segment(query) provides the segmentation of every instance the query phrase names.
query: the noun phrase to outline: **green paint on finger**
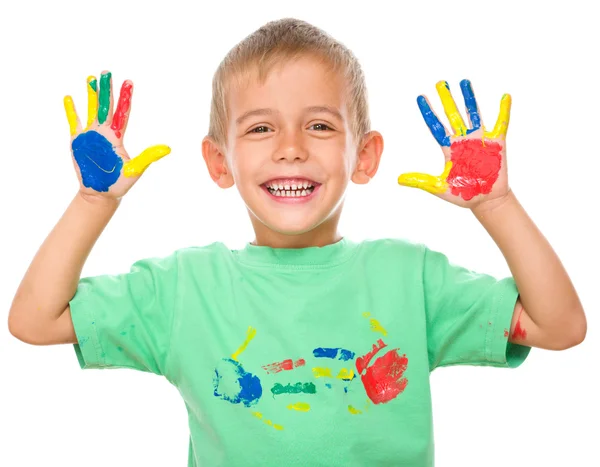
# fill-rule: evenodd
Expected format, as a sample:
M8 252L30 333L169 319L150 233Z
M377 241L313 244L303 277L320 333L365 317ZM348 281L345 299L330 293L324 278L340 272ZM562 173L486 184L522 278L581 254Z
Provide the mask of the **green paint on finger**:
M106 120L108 115L110 103L110 89L111 73L102 74L100 82L99 104L98 113L98 123L103 124Z

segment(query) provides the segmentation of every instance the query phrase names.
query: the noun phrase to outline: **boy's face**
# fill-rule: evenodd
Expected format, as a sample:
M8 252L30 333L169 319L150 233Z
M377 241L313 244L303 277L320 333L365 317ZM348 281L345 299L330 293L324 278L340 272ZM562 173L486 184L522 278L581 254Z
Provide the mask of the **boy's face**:
M345 190L351 177L356 183L365 183L376 171L382 147L366 152L379 154L365 156L355 142L350 130L350 117L348 113L345 80L312 57L302 57L273 68L262 85L256 78L248 79L244 85L230 86L227 103L229 114L227 142L221 170L216 178L205 147L205 158L212 176L220 186L227 187L235 183L250 213L257 239L304 234L331 223L335 234Z

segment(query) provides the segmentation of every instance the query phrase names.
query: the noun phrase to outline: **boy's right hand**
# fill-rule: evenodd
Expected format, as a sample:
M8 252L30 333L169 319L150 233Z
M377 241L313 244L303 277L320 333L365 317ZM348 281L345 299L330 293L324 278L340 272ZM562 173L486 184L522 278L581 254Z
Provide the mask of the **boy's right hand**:
M113 116L113 98L111 72L104 71L101 76L99 87L95 77L91 76L87 78L88 101L88 116L86 128L83 130L70 95L64 98L64 105L70 127L72 156L80 182L80 192L88 196L119 199L129 190L149 165L170 153L170 148L164 144L149 147L132 160L123 146L123 140L131 107L131 100L134 84L128 80L123 83L116 109Z

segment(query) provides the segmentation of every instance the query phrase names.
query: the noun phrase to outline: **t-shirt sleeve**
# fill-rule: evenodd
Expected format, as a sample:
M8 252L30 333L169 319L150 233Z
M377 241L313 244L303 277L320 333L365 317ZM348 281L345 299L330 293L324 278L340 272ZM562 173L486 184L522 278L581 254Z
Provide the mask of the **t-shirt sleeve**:
M106 275L81 279L75 295L70 303L71 316L78 342L74 347L81 368L129 368L164 375L168 356L177 278L176 253L166 258L147 259L136 262L128 273L116 275Z
M474 272L450 263L445 255L425 248L423 272L424 295L430 371L437 367L463 364L515 368L523 362L530 351L530 347L509 343L508 336L515 305L519 295L515 282L511 277L499 280L491 276Z

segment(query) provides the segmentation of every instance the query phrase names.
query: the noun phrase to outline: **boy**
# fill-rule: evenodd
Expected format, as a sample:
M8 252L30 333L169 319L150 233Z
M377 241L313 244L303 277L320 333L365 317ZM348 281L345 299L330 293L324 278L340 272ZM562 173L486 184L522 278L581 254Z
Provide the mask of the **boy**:
M95 79L88 79L89 112L87 129L81 129L70 97L64 100L71 129L73 157L81 183L79 192L35 257L16 294L8 319L12 334L30 344L74 343L81 368L128 367L165 376L182 394L190 417L189 465L380 465L433 466L433 448L429 373L439 366L463 364L515 367L523 362L531 347L565 349L581 343L586 333L585 316L575 291L557 256L516 200L507 182L505 139L510 109L510 95L502 99L499 121L490 132L484 129L469 82L461 83L471 128L463 122L445 82L437 87L455 135L450 135L422 96L418 101L422 114L445 154L446 164L441 177L408 173L399 178L400 184L422 188L454 204L471 209L500 247L515 277L499 281L450 264L442 254L397 239L354 243L339 234L337 227L348 181L365 185L376 173L384 145L380 134L370 130L364 78L357 60L347 49L321 31L299 20L282 20L265 25L231 50L214 76L209 135L203 141L202 152L211 177L222 189L236 185L247 207L256 239L241 250L229 250L221 243L179 250L166 258L138 261L128 274L79 279L85 259L123 197L149 165L170 152L166 146L153 147L130 161L122 143L130 108L132 84L125 81L113 116L110 73L103 73L98 91Z

